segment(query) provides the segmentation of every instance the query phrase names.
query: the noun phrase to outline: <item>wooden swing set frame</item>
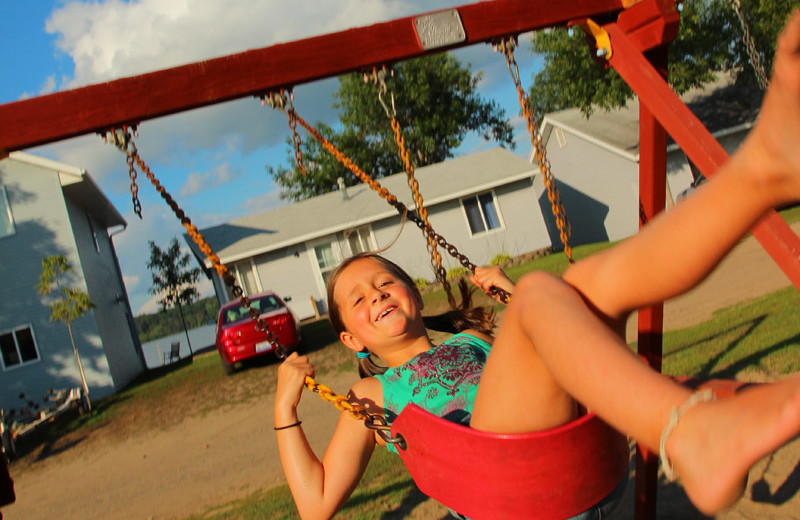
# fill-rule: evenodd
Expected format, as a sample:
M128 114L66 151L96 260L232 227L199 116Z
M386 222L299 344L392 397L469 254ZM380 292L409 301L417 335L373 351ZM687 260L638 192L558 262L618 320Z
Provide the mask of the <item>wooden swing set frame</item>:
M104 133L113 128L134 127L147 120L244 97L264 95L344 73L368 71L394 62L480 43L496 43L505 38L551 27L579 25L587 32L587 39L605 65L614 68L639 97L640 150L639 179L642 219L648 220L663 209L666 196L666 148L668 132L704 175L711 176L728 158L728 154L667 84L667 46L677 33L679 17L674 0L576 0L563 4L546 0L496 0L476 3L276 45L140 75L0 105L0 159L11 152L91 133ZM773 210L751 232L797 288L800 289L800 239ZM655 519L658 456L640 447L637 454L636 519ZM661 333L663 325L663 305L658 305L639 311L639 355L656 370L661 370ZM455 26L440 21L446 16L459 20Z

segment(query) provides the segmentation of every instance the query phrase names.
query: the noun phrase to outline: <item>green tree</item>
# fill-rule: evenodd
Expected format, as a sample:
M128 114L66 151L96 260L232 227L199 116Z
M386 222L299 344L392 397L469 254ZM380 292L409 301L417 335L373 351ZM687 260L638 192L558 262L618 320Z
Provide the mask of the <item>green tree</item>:
M80 356L74 339L71 324L74 320L84 316L94 306L88 294L78 289L65 286L63 278L72 270L70 263L64 255L52 255L42 259L42 272L40 278L40 282L36 287L39 294L47 296L53 294L54 300L50 305L50 321L61 321L67 325L73 351L80 374L83 392L82 406L86 412L91 410L88 387Z
M387 78L388 89L394 95L396 116L416 168L450 158L469 132L478 132L484 139L496 141L505 146L513 147L512 130L503 110L493 101L483 99L476 90L482 74L473 75L468 65L463 65L448 52L402 62L393 67L392 75ZM403 164L398 154L389 118L378 98L378 87L371 83L365 83L362 76L354 74L340 77L334 105L340 112L341 131L320 123L314 127L375 179L403 171ZM282 198L297 201L331 191L337 187L337 177L343 177L347 186L360 182L354 175L341 165L310 136L303 136L302 153L308 176L302 177L294 161L294 151L290 152L289 166L268 167L268 171L280 188ZM386 94L383 98L388 106L392 103Z
M188 253L182 253L177 238L173 238L166 250L161 250L153 241L149 241L150 257L147 266L151 271L153 285L150 289L150 293L160 297L158 301L162 311L166 311L171 308L177 308L190 352L193 357L192 348L189 337L183 310L183 306L190 304L199 298L199 294L194 285L200 277L201 271L199 267L189 268L191 258Z
M543 58L544 66L534 77L530 93L535 112L540 116L544 113L578 106L587 117L597 108L608 110L622 106L633 97L633 92L613 69L605 70L592 59L582 31L576 28L572 33L563 28L536 32L532 38L532 51ZM732 0L683 0L680 25L676 40L669 45L668 81L679 95L691 88L701 86L714 78L714 72L730 72L737 83L756 84L755 74L750 63L741 25L731 5ZM741 10L767 74L771 69L776 39L790 12L799 5L797 0L775 0L768 2L741 0Z

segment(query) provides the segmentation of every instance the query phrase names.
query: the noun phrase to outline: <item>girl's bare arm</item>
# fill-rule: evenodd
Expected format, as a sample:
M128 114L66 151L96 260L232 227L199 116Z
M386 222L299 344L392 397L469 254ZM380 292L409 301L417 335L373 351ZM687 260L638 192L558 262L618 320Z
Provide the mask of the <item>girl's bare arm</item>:
M359 482L375 447L375 438L373 433L365 428L362 422L351 418L347 412L343 412L322 461L314 453L301 426L276 431L280 456L285 475L300 515L305 520L331 518L348 498ZM279 370L279 378L275 409L275 426L279 427L295 423L298 419L296 409L305 375L313 375L313 368L307 362L307 358L293 354L284 363ZM380 397L382 393L380 382L371 377L357 382L351 391L351 396L363 402L374 401L376 396Z

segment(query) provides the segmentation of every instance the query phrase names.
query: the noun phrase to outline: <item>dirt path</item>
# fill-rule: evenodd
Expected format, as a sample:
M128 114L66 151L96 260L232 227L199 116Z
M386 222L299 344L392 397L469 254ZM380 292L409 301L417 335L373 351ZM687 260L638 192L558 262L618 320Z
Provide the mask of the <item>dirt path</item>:
M272 395L266 395L256 402L232 407L187 420L175 427L113 444L86 439L19 472L12 467L18 502L2 509L6 520L51 520L57 518L104 519L170 519L200 513L223 502L278 483L283 479L271 425ZM773 291L790 284L753 239L746 239L704 284L690 294L667 304L665 312L665 328L677 328L705 321L717 308ZM799 439L753 469L746 498L719 518L728 520L800 518L800 463L800 443ZM320 399L303 399L300 412L312 445L318 453L322 452L339 413ZM663 484L659 492L659 518L704 518L689 505L679 486ZM430 500L418 506L408 517L420 519L437 519L445 517L446 509ZM326 382L336 390L344 391L355 381L355 375L341 375ZM613 518L632 519L632 484L622 506Z

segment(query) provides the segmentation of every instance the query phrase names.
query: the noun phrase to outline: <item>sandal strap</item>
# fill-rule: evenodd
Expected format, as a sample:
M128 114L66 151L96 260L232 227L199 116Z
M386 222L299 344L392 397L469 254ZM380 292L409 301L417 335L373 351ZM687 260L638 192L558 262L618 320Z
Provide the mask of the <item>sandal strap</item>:
M699 403L714 401L717 399L713 389L707 388L694 393L678 408L673 407L670 416L669 420L661 435L659 450L659 455L665 478L672 483L678 478L670 461L666 453L666 444L669 437L683 415L694 406Z

